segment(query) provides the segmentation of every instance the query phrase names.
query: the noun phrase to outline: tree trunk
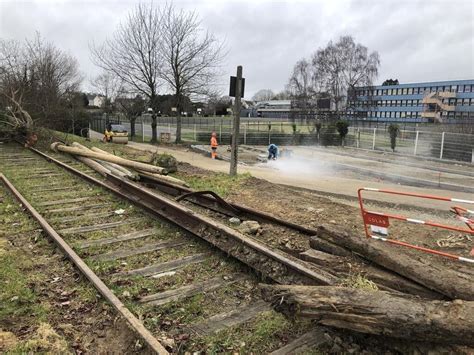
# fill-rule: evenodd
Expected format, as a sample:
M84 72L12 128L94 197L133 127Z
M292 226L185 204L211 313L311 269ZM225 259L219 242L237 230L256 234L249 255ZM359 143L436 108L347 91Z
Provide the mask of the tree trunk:
M151 173L162 174L166 172L166 169L152 165L135 161L129 160L109 154L104 154L85 150L81 148L69 147L58 142L56 142L51 144L51 149L54 151L59 151L67 153L76 156L81 156L97 160L101 160L113 163L131 168L138 170L143 170Z
M133 115L129 120L130 120L130 126L131 140L132 138L132 141L136 134L135 126L137 117Z
M474 301L474 283L472 282L474 271L467 268L462 272L455 270L449 265L445 266L441 263L434 262L436 257L423 254L424 258L417 258L413 255L420 255L419 252L412 251L405 248L384 243L347 233L346 231L327 226L320 226L317 231L317 235L311 238L309 246L313 247L312 241L319 238L354 252L375 263L385 268L414 281L428 288L446 296L452 299L458 298L471 301Z
M181 137L182 123L182 119L181 114L178 110L177 119L176 136L175 143L181 143Z
M180 94L178 91L176 94L176 99L177 117L176 136L175 143L177 144L181 143L182 120L181 113L181 103Z
M474 345L474 302L470 302L457 300L453 302L437 301L430 301L384 291L376 291L328 286L278 286L262 285L262 291L265 299L272 302L276 309L292 315L316 320L320 324L359 332L427 342L448 343L467 345Z
M152 117L152 121L151 125L152 131L152 138L150 142L153 143L157 143L157 116L155 112L153 112Z
M380 290L401 292L429 299L444 299L444 296L399 275L390 271L371 265L354 255L350 257L343 257L330 254L313 249L310 249L300 254L300 257L304 260L323 267L343 279L352 274L361 275L375 283Z

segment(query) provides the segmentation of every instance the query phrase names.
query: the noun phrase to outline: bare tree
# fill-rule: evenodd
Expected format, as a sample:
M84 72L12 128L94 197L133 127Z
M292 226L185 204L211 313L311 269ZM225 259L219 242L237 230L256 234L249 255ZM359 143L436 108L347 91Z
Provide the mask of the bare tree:
M118 110L124 114L130 122L130 131L132 139L136 135L135 128L136 119L145 111L145 101L142 96L138 95L133 95L133 93L128 93L124 91L120 91L115 101L117 106Z
M273 91L269 89L262 89L258 91L253 95L252 100L256 102L264 101L268 101L273 99L275 95Z
M32 127L34 121L39 121L43 124L57 128L68 123L65 120L69 96L78 90L82 77L79 72L78 62L75 58L63 52L51 43L45 42L38 33L33 40L26 40L23 44L19 42L0 40L0 92L9 111L8 117L24 127L28 128Z
M156 100L158 93L161 64L160 44L162 40L162 13L152 5L139 4L128 16L126 21L119 25L112 38L108 39L100 46L91 45L92 61L106 71L120 79L129 89L146 97L153 109L152 120L152 142L157 142L157 117Z
M95 77L92 81L91 79L91 84L97 92L99 94L105 97L104 108L106 112L111 112L111 103L117 96L121 90L121 83L119 78L109 72L105 72Z
M173 91L175 96L177 111L176 143L181 142L181 111L184 97L199 96L206 96L215 82L217 71L223 57L223 45L210 33L202 29L196 13L175 9L172 4L167 4L163 11L163 20L161 50L163 61L163 68L160 73L163 80Z
M312 63L317 77L322 81L323 85L330 94L336 105L336 111L340 108L340 104L346 99L347 91L352 89L356 86L370 86L378 74L378 68L380 64L379 55L376 51L369 53L367 47L355 42L351 36L343 36L334 44L331 40L326 47L317 50L312 59Z
M284 90L279 92L275 94L273 98L271 99L278 100L290 100L291 98L291 92L286 89Z
M288 84L287 89L291 94L293 112L292 117L294 119L297 113L303 117L307 118L310 113L316 108L316 97L319 89L314 71L312 65L307 60L303 58L296 63L293 69L293 71Z

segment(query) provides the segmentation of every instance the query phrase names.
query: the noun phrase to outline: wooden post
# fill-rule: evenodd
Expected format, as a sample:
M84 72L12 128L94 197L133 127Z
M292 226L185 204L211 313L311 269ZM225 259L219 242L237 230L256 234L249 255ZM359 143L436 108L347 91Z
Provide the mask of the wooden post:
M240 123L241 98L242 90L242 66L238 66L237 71L236 90L235 97L234 114L233 129L231 147L231 152L230 175L234 177L237 173L238 151L238 143Z
M373 136L372 150L375 150L376 134L376 132L377 128L374 128L373 135Z
M439 159L443 159L444 144L445 136L445 132L442 132L441 142L440 153Z
M416 131L415 143L414 148L414 155L418 154L417 153L417 149L419 136L419 131Z

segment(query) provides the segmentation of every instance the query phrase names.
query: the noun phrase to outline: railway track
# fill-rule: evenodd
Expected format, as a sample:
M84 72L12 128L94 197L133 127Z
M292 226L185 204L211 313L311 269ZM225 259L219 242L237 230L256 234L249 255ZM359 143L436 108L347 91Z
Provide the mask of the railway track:
M308 284L333 284L332 275L313 268L291 256L280 253L188 207L136 184L111 176L104 179L82 164L61 155L47 156L43 153L24 150L15 145L2 145L0 152L0 167L18 197L47 231L65 251L76 255L76 265L95 285L106 299L116 307L152 350L158 353L196 351L249 351L264 353L275 351L279 354L294 353L298 348L316 346L325 341L321 330L316 330L307 322L292 323L273 311L268 303L262 300L257 289L262 278L269 282ZM310 235L311 231L237 205L229 205L211 196L191 194L183 197L198 205L198 209L210 209L223 216L236 215L242 218L251 216L267 223L275 223ZM164 193L175 196L190 192L172 185L146 181Z

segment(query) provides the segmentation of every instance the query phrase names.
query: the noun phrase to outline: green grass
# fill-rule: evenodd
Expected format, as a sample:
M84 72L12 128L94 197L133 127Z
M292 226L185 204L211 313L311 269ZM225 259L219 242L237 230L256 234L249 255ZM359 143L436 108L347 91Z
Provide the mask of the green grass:
M237 191L241 184L245 183L251 176L249 173L239 174L235 176L230 176L224 173L217 173L204 176L179 176L178 173L176 177L180 178L186 181L190 186L192 188L196 190L211 190L218 194L219 196L224 197L228 196L232 191Z
M373 282L363 276L364 275L358 274L351 274L344 278L341 282L340 286L346 287L365 290L368 291L377 291L378 289L377 285Z
M262 312L251 324L245 324L238 327L227 329L210 336L205 337L199 340L206 353L211 354L225 353L256 354L264 353L271 349L277 349L281 344L282 340L299 335L308 324L305 322L294 323L287 319L282 315L273 311Z
M0 324L6 322L11 318L24 317L32 317L40 321L45 321L48 310L45 304L38 303L37 294L30 287L30 279L25 270L31 268L32 264L30 260L22 258L18 253L13 252L9 252L8 255L4 255L0 256L0 283L2 286L0 289L0 304L3 304L0 308Z

